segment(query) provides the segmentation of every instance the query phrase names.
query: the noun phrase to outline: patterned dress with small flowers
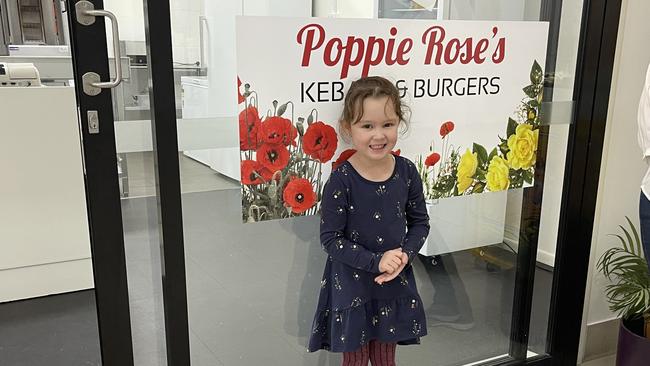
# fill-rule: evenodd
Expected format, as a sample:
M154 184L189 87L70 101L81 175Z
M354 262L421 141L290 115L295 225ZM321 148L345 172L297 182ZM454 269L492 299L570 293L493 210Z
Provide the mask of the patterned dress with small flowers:
M429 231L429 220L423 194L421 179L414 164L404 157L395 156L395 168L390 178L382 182L371 181L364 178L346 161L333 171L324 189L321 206L320 238L323 249L329 254L321 283L320 296L308 348L310 352L322 349L338 352L353 352L374 339L384 342L393 342L403 345L418 344L421 336L426 335L426 322L421 300L417 290L411 263L424 243ZM383 252L401 247L408 254L409 263L397 278L382 285L375 284L374 278L380 274L378 267Z

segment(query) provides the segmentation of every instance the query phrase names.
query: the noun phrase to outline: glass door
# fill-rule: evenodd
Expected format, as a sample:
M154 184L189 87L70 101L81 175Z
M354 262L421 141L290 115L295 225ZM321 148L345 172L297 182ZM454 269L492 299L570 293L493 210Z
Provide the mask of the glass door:
M96 281L105 280L118 291L113 310L120 311L114 324L100 312L100 324L117 327L103 338L104 351L119 346L129 365L133 347L136 364L251 365L339 365L341 353L306 352L310 336L318 329L313 322L328 256L320 246L318 204L302 206L299 195L284 197L288 183L308 176L317 202L333 161L343 160L344 140L326 157L309 153L305 140L310 128L332 131L319 123L326 113L330 127L338 118L328 105L339 101L348 82L361 76L361 59L349 60L353 71L327 84L316 78L289 92L306 61L299 53L280 52L300 38L278 38L287 27L325 24L351 37L364 33L362 27L384 26L387 37L400 29L426 29L440 23L464 34L471 26L491 24L486 40L498 45L498 27L531 31L511 32L513 38L532 40L490 54L493 63L511 53L539 55L540 62L527 65L523 84L500 84L479 72L446 81L438 79L449 98L512 89L513 104L504 108L498 143L483 153L485 142L460 146L459 141L447 155L449 165L465 153L478 167L461 182L456 174L450 188L426 190L432 234L411 264L427 323L412 329L424 335L419 346L398 347L397 363L455 365L491 363L569 361L579 339L575 331L561 348L557 336L570 328L559 323L558 300L577 289L564 288L561 280L573 276L564 264L575 258L585 263L589 255L560 250L568 237L566 213L575 202L567 187L576 187L575 175L595 179L582 171L580 146L599 146L587 138L594 115L579 114L601 102L584 94L606 86L607 76L596 85L582 84L607 69L608 60L594 66L587 61L604 47L613 49L611 40L600 39L603 26L615 35L600 6L586 6L580 0L483 2L470 0L409 1L191 1L145 2L118 8L134 36L130 41L111 30L111 39L125 42L108 50L129 55L129 83L113 90L113 108L107 90L93 91L91 84L109 79L104 43L93 53L88 45L105 35L71 17L76 84L84 144L95 262L104 249L113 260L95 267ZM425 138L442 146L456 125L456 137L463 123L491 123L480 108L469 105L456 108L454 120L433 113L434 132L423 133L426 124L414 122L408 138ZM273 150L251 143L251 132L271 122L286 124L291 143ZM402 89L407 102L437 91L426 89L418 80L435 80L433 71L414 77L408 67L389 70L396 85L409 74L410 90ZM435 150L414 150L415 143L398 145L404 157L421 163L419 173L427 188L426 160ZM501 188L487 174L495 155L507 162ZM571 298L565 313L580 317L581 300ZM99 79L84 83L90 65L102 65ZM326 46L341 52L322 62L336 64L343 55L343 43ZM275 168L270 173L255 166L263 160ZM408 53L397 41L391 50ZM118 276L106 263L119 263ZM541 40L536 29L548 29ZM68 8L73 10L79 2L70 0Z
M163 273L169 274L161 263L161 248L165 233L159 228L166 217L158 213L165 204L161 194L170 185L159 182L159 174L165 164L157 165L153 92L162 82L153 85L151 56L145 42L149 31L155 32L157 25L146 21L147 16L143 2L69 0L63 13L67 12L78 116L81 133L96 296L103 365L167 365L167 340L174 340L174 336L165 337L166 327L174 322L165 323L163 304ZM181 72L195 74L198 69L188 67ZM173 116L175 106L172 94L169 105ZM173 329L173 334L183 336L182 329Z
M196 365L253 365L261 363L291 365L339 365L340 353L306 352L328 255L320 248L318 215L278 214L278 220L264 220L264 208L252 203L250 197L264 192L252 190L247 164L258 156L245 145L249 107L258 107L253 118L265 121L284 114L298 130L300 143L304 144L302 128L319 119L304 107L310 101L317 109L321 98L335 98L338 89L317 89L317 103L303 88L299 105L286 104L267 87L266 95L241 74L244 64L250 66L247 76L277 73L292 82L284 53L263 52L259 43L237 43L246 32L256 33L267 43L296 41L264 37L262 28L246 28L257 20L271 32L285 22L309 24L348 18L363 21L405 22L484 21L524 25L545 22L549 34L540 42L528 45L532 49L547 48L537 76L532 68L529 84L518 86L520 95L509 111L511 119L531 123L537 131L534 158L528 163L530 177L510 177L510 190L458 204L451 198L430 199L431 226L441 232L462 221L461 230L474 233L459 246L443 232L429 245L441 248L421 252L412 266L426 313L428 334L417 347L398 347L398 364L457 365L532 359L549 354L548 328L561 222L560 211L569 200L563 195L565 164L574 116L576 81L580 66L581 24L585 24L582 0L485 2L468 0L414 1L241 1L196 1L170 1L174 62L181 64L199 60L206 74L182 78L174 94L182 96L182 109L177 119L185 251L191 356ZM503 147L517 133L503 126ZM401 148L415 161L418 156L402 144ZM468 111L466 116L481 120L481 114ZM344 150L339 146L332 161Z

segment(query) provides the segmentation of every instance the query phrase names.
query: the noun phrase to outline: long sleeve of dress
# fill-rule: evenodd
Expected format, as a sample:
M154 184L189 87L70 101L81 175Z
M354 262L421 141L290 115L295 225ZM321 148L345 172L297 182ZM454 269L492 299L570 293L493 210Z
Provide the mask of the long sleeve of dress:
M345 232L349 207L348 200L348 194L345 186L337 174L333 173L324 188L321 206L321 214L320 237L322 248L329 254L333 260L341 262L351 267L373 273L380 273L379 268L379 264L382 254L370 251L360 244L352 241L345 237Z
M409 167L409 183L408 200L406 206L407 232L403 246L403 251L407 253L409 258L409 265L413 260L425 242L430 230L429 218L424 197L422 182L416 168L411 164Z

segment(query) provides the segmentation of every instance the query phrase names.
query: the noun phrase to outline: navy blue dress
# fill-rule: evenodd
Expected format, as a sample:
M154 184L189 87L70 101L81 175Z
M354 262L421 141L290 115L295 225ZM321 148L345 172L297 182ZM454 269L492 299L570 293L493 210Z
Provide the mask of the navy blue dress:
M321 283L320 296L308 348L310 352L322 349L338 352L353 352L373 339L401 344L418 344L421 336L426 335L426 321L421 299L418 293L411 264L425 241L429 231L429 221L420 177L414 164L406 158L396 156L394 172L390 178L382 182L373 182L362 177L347 161L334 170L324 188L321 206L320 238L323 249L329 254ZM380 274L378 267L383 252L400 247L409 255L409 263L399 276L389 282L379 285L373 279Z

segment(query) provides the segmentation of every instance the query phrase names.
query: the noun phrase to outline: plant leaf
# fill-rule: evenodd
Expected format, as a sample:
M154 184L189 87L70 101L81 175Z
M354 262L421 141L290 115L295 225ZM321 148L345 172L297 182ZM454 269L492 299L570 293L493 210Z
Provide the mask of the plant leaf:
M639 234L636 229L634 225L628 216L626 216L626 219L629 225L634 236L636 246L639 254L643 253L640 239Z
M524 92L529 98L533 99L537 97L537 89L535 85L528 85L522 89Z
M638 255L639 253L636 249L633 242L632 238L628 231L621 225L619 225L619 227L624 233L627 240L627 242L626 242L630 251L635 254Z
M617 237L623 246L624 250L628 252L631 252L630 248L628 247L626 242L621 235L617 234L611 234L609 235Z
M507 138L516 133L516 129L518 125L516 121L511 118L509 118L508 121L507 130L506 135L507 135L505 140L507 141Z
M477 155L479 164L479 166L484 166L487 164L488 160L488 155L486 150L482 145L475 143L473 145L473 152L478 154Z
M630 219L626 217L630 229L620 226L619 227L623 234L609 234L619 240L620 246L613 247L605 251L600 257L597 263L597 267L612 283L605 286L605 293L611 311L625 318L635 318L650 310L650 278L646 261L641 255L642 251L638 232Z
M526 170L523 174L524 181L529 184L532 184L534 178L534 174L530 170Z
M543 78L543 72L541 67L535 59L530 73L530 80L532 84L539 84L542 82Z
M495 147L490 153L487 160L488 160L489 163L496 155L497 157L498 151L497 153L497 148Z

